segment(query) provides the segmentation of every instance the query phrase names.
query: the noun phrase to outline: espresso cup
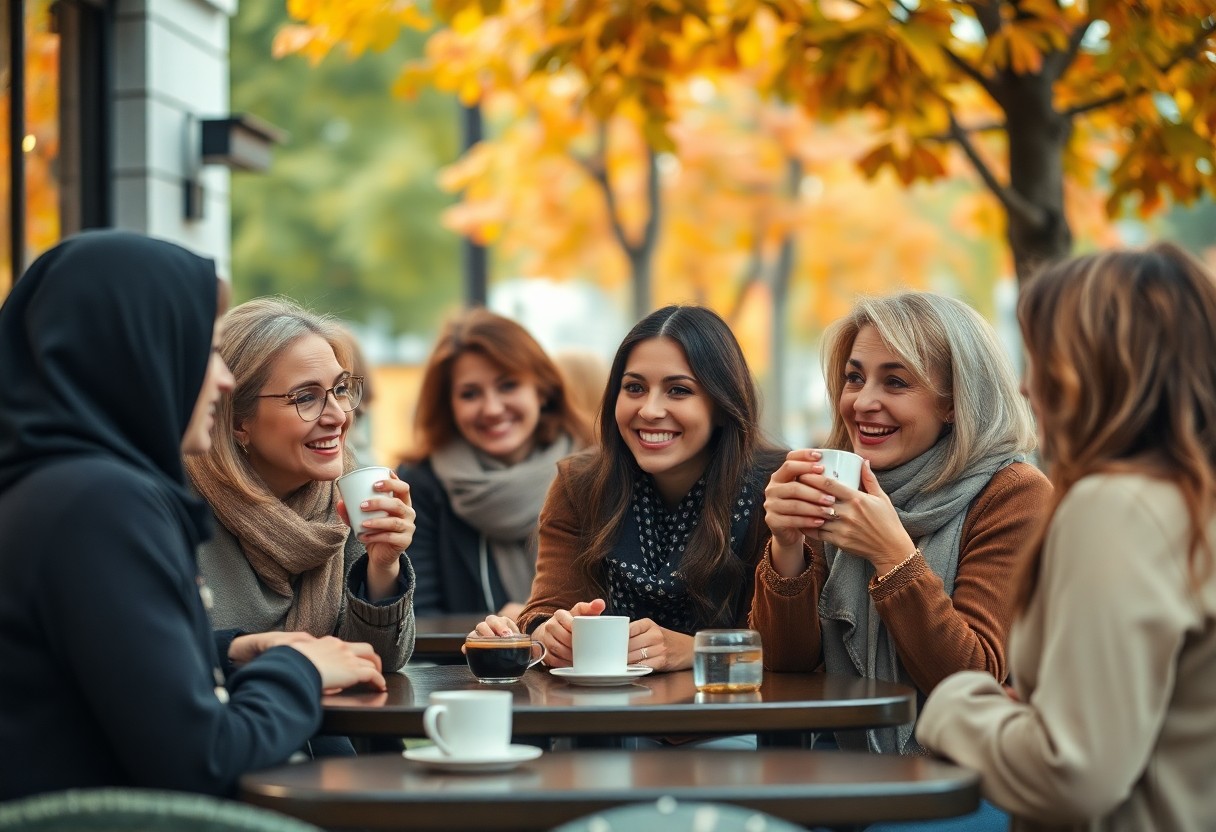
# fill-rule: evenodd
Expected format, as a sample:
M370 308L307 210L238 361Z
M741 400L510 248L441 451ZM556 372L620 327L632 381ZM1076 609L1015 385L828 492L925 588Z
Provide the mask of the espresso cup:
M514 634L507 636L485 636L470 633L465 642L465 656L470 670L479 682L486 684L506 684L517 682L525 671L543 660L548 653L545 645L525 634ZM534 650L540 647L540 654L533 659Z
M469 760L503 758L509 750L512 728L512 693L505 691L436 691L430 694L428 707L424 710L423 723L424 731L446 757Z
M390 479L390 468L379 466L371 466L354 470L338 478L336 482L340 494L345 504L352 531L356 536L367 531L362 526L362 521L387 516L387 512L382 510L365 511L359 507L363 501L380 496L382 492L376 492L373 487L376 482Z
M623 674L627 667L629 628L630 619L626 616L573 616L573 669L576 674L599 675L612 675Z
M857 490L860 486L860 481L863 458L855 453L833 449L817 449L821 456L821 463L824 467L826 476L848 487Z

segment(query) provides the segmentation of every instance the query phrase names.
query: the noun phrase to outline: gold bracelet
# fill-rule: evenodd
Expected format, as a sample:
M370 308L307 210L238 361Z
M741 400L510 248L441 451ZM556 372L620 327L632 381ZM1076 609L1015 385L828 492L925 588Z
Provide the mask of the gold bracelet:
M921 551L918 546L914 551L898 564L882 576L878 576L875 580L876 584L880 584L884 582L889 578L914 559L918 555L922 555Z

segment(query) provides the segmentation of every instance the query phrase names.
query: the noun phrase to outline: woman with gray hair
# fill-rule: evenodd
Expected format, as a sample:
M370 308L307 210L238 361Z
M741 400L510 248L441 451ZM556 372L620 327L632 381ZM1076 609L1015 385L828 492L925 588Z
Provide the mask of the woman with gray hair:
M1019 392L1015 373L989 325L966 304L935 294L911 292L864 300L825 334L825 376L835 411L827 447L851 451L863 457L859 490L828 478L819 450L794 450L766 487L766 521L773 535L758 570L751 622L763 635L766 663L771 670L827 672L900 682L916 687L922 700L948 674L967 669L986 671L1001 681L1007 674L1005 639L1014 612L1012 586L1027 528L1033 528L1048 506L1050 486L1043 474L1023 460L1036 444L1031 412ZM891 753L919 753L911 725L881 730L837 732L840 747Z
M212 615L216 628L248 631L287 630L372 644L387 673L400 669L412 653L414 575L405 551L412 542L415 516L407 485L392 474L376 484L377 495L362 507L387 513L352 530L333 481L355 466L346 441L362 393L363 379L352 373L349 341L334 321L312 314L287 299L265 298L244 303L225 315L219 351L235 377L235 390L218 405L214 441L209 453L185 460L192 487L209 503L217 522L215 536L199 550L199 569L213 599Z

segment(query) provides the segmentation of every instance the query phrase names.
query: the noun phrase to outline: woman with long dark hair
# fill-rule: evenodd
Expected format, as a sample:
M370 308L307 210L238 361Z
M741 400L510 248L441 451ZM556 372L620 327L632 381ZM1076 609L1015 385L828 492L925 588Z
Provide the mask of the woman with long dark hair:
M985 796L1012 814L1015 830L1216 830L1216 565L1212 549L1216 536L1216 277L1178 246L1162 243L1142 252L1118 251L1092 254L1053 264L1023 288L1018 312L1029 360L1025 388L1039 423L1045 462L1056 491L1045 521L1027 532L1030 556L1012 590L1020 610L1010 636L1012 691L987 674L961 672L942 681L928 698L916 734L925 746L980 772Z
M662 670L685 669L692 665L692 636L698 629L744 625L751 599L751 577L766 536L761 505L765 481L781 461L781 453L766 443L760 434L756 389L740 347L726 323L712 310L695 306L667 306L648 315L627 334L613 360L599 418L599 446L561 464L541 515L540 554L531 596L517 623L547 645L549 666L570 666L573 616L608 612L631 617L628 661ZM487 633L513 630L516 622L493 615L478 627Z

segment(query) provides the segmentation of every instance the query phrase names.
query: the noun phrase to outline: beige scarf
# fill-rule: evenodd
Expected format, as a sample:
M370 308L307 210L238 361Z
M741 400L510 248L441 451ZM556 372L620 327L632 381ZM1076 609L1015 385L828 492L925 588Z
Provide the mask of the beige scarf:
M563 433L548 447L535 449L527 459L509 466L479 452L463 439L457 439L434 452L431 457L432 468L445 489L454 513L477 530L486 541L509 600L521 603L528 601L536 567L538 517L549 487L557 473L556 463L574 450L573 440Z
M276 594L296 600L287 614L286 631L307 631L318 637L334 634L344 592L344 549L349 529L337 515L335 485L331 482L312 482L282 500L273 499L257 505L214 477L192 476L194 486L208 502L219 520L236 538L246 558L262 582Z

